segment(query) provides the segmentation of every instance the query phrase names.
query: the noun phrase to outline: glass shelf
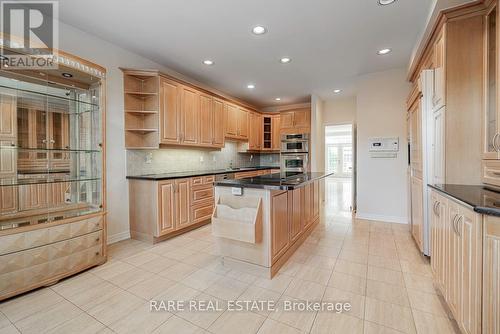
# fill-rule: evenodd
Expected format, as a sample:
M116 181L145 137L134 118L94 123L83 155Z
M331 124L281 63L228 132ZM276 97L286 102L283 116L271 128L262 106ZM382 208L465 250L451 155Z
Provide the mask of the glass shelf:
M58 211L53 211L35 215L31 216L9 219L4 221L0 220L0 231L10 230L11 229L53 222L82 216L94 213L101 211L101 207L97 206L89 206L87 207L81 207L76 209L64 210L60 207Z
M0 187L18 186L27 185L45 184L58 183L81 182L88 181L97 181L102 179L99 177L75 177L67 176L69 177L54 176L48 173L46 177L28 178L6 178L0 179ZM40 174L39 172L35 174ZM23 173L19 175L24 175Z
M10 93L18 98L18 107L34 108L34 107L47 112L71 114L78 114L94 112L99 112L99 106L95 104L79 100L54 96L36 92L28 91L0 85L0 92L5 93Z
M37 151L44 152L42 151L57 152L79 153L102 153L102 150L84 149L77 149L65 148L61 149L53 148L37 148L21 147L9 145L0 145L0 151L3 150L27 151L31 151L35 152Z

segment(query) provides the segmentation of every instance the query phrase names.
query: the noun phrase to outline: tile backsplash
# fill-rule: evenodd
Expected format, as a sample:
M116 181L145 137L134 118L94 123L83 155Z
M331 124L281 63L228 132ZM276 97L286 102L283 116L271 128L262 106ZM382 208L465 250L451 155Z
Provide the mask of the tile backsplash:
M225 147L220 150L215 151L205 150L197 148L164 148L157 150L127 150L127 175L136 175L188 171L208 170L229 168L230 166L237 167L264 166L279 166L279 154L261 154L239 153L237 143L233 142L226 142Z

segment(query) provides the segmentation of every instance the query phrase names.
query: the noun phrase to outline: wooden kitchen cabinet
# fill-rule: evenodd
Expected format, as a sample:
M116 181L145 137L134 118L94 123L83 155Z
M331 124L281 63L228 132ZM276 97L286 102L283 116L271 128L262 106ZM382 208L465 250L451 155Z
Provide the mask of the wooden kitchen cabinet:
M288 210L288 197L286 191L279 192L276 192L271 195L271 213L272 225L271 256L271 262L274 263L287 249L289 245L289 237Z
M420 251L423 251L423 186L422 181L419 177L411 176L411 185L411 209L412 213L411 230L412 235Z
M445 297L449 307L453 315L458 323L459 317L459 281L460 275L459 271L460 261L459 257L460 253L460 242L458 234L456 231L456 221L459 214L459 205L453 201L448 201L448 209L446 225L446 239L447 247L446 251L447 255L447 267L445 285Z
M239 110L237 106L233 104L229 103L225 103L225 136L231 138L235 139L238 138L238 126Z
M431 267L437 284L441 291L444 291L445 275L445 269L447 262L445 245L447 244L445 231L446 229L448 208L447 200L436 192L432 191L430 195L430 204L432 209L430 213L431 235Z
M154 243L205 223L209 222L214 206L214 192L213 183L215 179L215 175L156 181L136 179L129 179L129 211L131 238Z
M290 209L289 223L290 227L289 230L290 234L289 238L292 243L296 241L300 236L303 230L303 197L301 194L301 188L299 188L289 192L288 205Z
M162 78L160 82L160 143L165 144L178 144L180 141L180 124L181 120L180 97L180 84L176 82Z
M482 220L481 216L465 206L460 206L459 213L456 223L456 229L458 233L459 241L459 300L460 302L458 318L459 327L466 333L481 333L481 319L482 255Z
M263 126L262 121L262 117L259 113L253 112L249 112L249 122L250 126L248 140L248 149L252 151L257 151L262 149L263 133L262 135Z
M213 113L213 144L216 147L222 148L225 142L224 116L225 111L224 108L224 103L221 99L213 98L213 105L212 109Z
M433 62L434 68L434 75L433 96L432 98L433 110L436 111L445 106L446 92L445 88L446 86L445 64L446 60L446 51L445 36L446 28L443 26L442 30L436 40L434 47L433 54L434 58Z
M500 217L484 216L484 236L483 255L484 253L483 277L482 324L482 333L487 334L497 334L500 330L500 243Z
M434 279L445 298L448 305L458 325L463 333L485 333L485 331L481 332L482 300L485 296L482 291L482 284L489 278L487 265L488 257L487 242L488 238L487 229L487 222L490 217L485 217L485 270L483 274L483 217L463 204L448 198L433 190L430 195L431 203L431 267L434 275Z
M500 133L500 121L498 103L499 94L497 81L498 79L499 64L498 63L500 46L498 42L498 29L500 28L497 22L498 18L498 11L497 2L495 1L488 10L485 20L486 29L485 30L485 72L484 70L485 82L484 90L485 98L485 105L483 113L482 126L482 155L483 159L492 160L498 160L500 157L499 137ZM487 180L482 181L488 184Z
M213 109L214 105L213 101L212 96L205 94L199 94L199 129L199 141L200 145L207 146L212 146L214 143L214 113Z
M249 116L250 112L247 110L243 108L239 107L238 122L238 134L239 138L244 139L248 139L249 129Z
M280 112L280 127L282 133L309 133L311 128L310 119L310 108L300 108L302 109L289 110Z
M421 131L422 127L421 120L421 101L418 96L411 104L409 109L410 117L410 158L412 171L412 175L421 177L422 173L422 144Z
M304 186L305 187L300 188L302 193L304 204L304 211L303 216L304 222L303 226L304 230L308 228L312 224L313 220L313 187L310 183Z
M179 179L175 181L175 188L176 192L175 195L176 223L178 224L178 228L183 228L190 225L192 223L190 219L190 195L190 179Z
M159 183L158 195L159 201L159 214L157 235L162 236L167 234L175 230L176 226L176 220L175 197L176 193L175 188L175 181L163 181Z
M200 106L200 93L196 90L189 87L183 86L181 90L181 142L187 144L199 144L199 134L200 112L199 114Z

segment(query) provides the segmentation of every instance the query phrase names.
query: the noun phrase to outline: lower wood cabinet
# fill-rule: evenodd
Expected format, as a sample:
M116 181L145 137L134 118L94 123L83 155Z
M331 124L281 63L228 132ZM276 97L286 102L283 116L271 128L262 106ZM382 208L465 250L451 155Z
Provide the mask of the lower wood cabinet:
M430 195L431 201L431 267L438 287L445 297L446 301L462 332L467 333L481 333L482 299L484 295L482 291L483 267L483 216L476 213L466 206L453 199L446 197L433 190ZM488 276L488 269L485 262L485 267L484 279ZM485 249L485 255L489 251Z
M411 196L411 232L413 237L417 244L417 245L421 252L423 251L423 184L421 179L412 175L410 178Z
M287 191L276 191L272 192L271 207L271 262L274 263L280 259L304 234L312 225L318 221L319 217L320 189L320 181L315 181L300 188Z
M285 190L281 192L278 192L272 195L271 204L272 236L271 244L272 252L272 262L276 261L287 249L290 241L288 221L288 194Z
M213 183L215 179L214 175L158 181L129 179L129 213L131 233L131 238L151 242L156 242L169 235L178 233L196 224L210 220L214 204L214 198Z
M500 332L500 217L485 216L484 219L484 236L483 267L483 290L482 333L487 334L494 334Z

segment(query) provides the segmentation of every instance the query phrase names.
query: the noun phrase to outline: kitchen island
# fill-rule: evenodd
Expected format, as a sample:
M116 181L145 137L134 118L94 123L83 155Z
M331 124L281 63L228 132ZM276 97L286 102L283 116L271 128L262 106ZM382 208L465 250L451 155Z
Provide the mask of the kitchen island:
M333 174L317 173L275 173L256 177L237 180L226 180L215 182L215 193L216 203L212 218L212 233L216 238L216 244L223 260L224 265L252 272L261 276L273 277L309 235L320 219L321 183L323 179Z

